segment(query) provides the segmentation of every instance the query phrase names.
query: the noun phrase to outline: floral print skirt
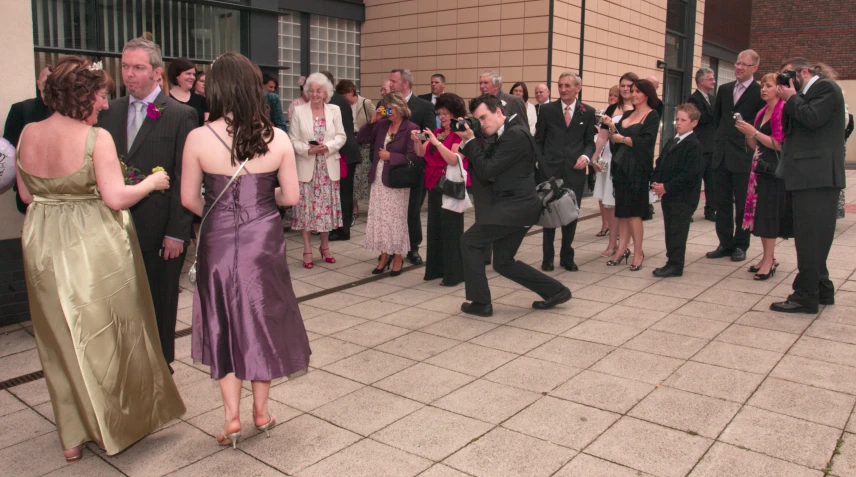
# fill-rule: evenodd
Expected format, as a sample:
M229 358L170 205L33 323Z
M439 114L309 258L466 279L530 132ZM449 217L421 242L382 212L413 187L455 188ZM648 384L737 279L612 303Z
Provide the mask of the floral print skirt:
M313 178L310 182L299 182L300 198L298 204L294 206L291 224L292 229L322 232L328 232L343 226L340 193L340 182L331 180L329 176L325 156L317 155Z
M369 207L364 249L394 254L403 254L410 251L410 243L407 220L410 189L390 188L382 184L382 175L383 169L389 163L381 161L376 169L376 175L371 185Z

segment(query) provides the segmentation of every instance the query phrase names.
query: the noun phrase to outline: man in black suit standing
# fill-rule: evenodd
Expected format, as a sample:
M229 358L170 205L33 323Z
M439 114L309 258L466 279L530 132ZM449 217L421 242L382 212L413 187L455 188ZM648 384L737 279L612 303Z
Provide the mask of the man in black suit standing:
M715 144L712 160L712 167L715 171L714 190L716 221L716 230L719 240L719 246L713 251L706 254L707 258L731 257L732 261L738 262L746 259L745 253L750 243L750 231L743 228L743 217L749 179L754 151L746 145L745 136L735 127L736 115L747 121L754 121L757 114L766 103L760 98L760 87L753 77L759 66L760 58L754 50L745 50L739 54L735 66L736 81L724 84L719 89L714 101L714 122L716 126Z
M426 128L433 130L436 124L434 109L430 102L420 98L412 93L412 74L409 69L393 69L389 79L391 92L397 92L405 99L411 112L409 120L418 126L420 132ZM408 210L408 229L410 238L411 248L407 255L408 261L415 265L422 264L423 260L418 251L423 238L421 222L421 208L427 191L425 190L423 176L420 174L420 180L418 185L410 190Z
M687 103L692 104L699 110L700 114L697 125L694 129L694 133L702 148L702 157L699 165L702 169L705 199L704 214L705 219L716 222L714 191L714 171L711 164L715 141L716 126L714 120L713 97L716 81L713 70L706 68L701 68L696 72L695 79L697 90L687 99Z
M124 46L121 61L123 82L129 95L110 101L109 109L100 113L98 125L112 134L119 157L127 164L147 175L155 167L162 167L169 175L174 186L164 193L152 193L130 209L137 233L154 305L162 349L167 363L174 361L174 341L180 276L186 252L185 245L190 239L193 214L181 205L180 190L183 148L188 133L199 125L197 111L171 98L157 86L156 79L162 75L163 63L160 47L148 40L136 37Z
M535 96L536 102L535 106L536 114L540 115L541 107L546 104L550 102L550 91L548 87L544 84L538 84L535 88L534 92Z
M502 78L496 71L488 70L483 73L479 78L479 87L481 94L488 94L496 97L500 99L504 115L509 118L516 114L526 122L528 123L528 118L526 110L526 106L522 98L517 96L511 95L502 91Z
M27 124L44 120L50 115L50 109L43 103L42 94L45 82L52 69L52 65L48 65L40 71L37 81L37 92L36 97L13 104L8 113L4 129L3 137L17 148L20 135L24 128ZM21 200L20 196L17 192L17 185L14 186L16 201L16 205L20 213L25 213L28 206Z
M675 126L677 136L668 140L664 146L653 174L651 188L661 200L664 221L667 262L665 266L654 270L653 275L659 277L681 276L684 268L686 247L692 214L699 202L702 169L699 164L702 158L702 147L692 129L698 124L700 113L693 104L682 104L676 109Z
M334 92L330 99L329 103L338 106L341 111L342 122L346 135L346 143L339 151L341 155L345 157L348 168L348 176L340 179L340 198L342 213L343 226L329 233L329 240L333 241L350 240L350 229L353 219L353 195L354 177L357 165L361 162L361 157L359 147L355 137L353 112L349 100ZM321 71L335 87L336 83L332 74L328 71Z
M431 93L420 95L418 97L432 103L432 105L436 105L436 101L437 97L445 92L446 80L444 74L436 73L431 76ZM435 112L435 119L436 123L435 128L440 128L441 126L439 118Z
M578 95L582 88L580 75L570 72L564 72L559 76L558 85L560 100L543 105L537 121L535 139L537 151L544 161L539 165L541 172L541 180L549 179L550 175L563 180L564 185L572 190L576 196L577 202L581 204L587 176L586 170L595 151L594 131L596 122L593 108L578 100ZM569 271L577 271L572 245L578 221L574 221L562 227L562 236L560 252L560 265ZM543 232L543 257L542 270L549 271L553 270L555 229L545 228Z
M533 172L536 156L528 125L523 117L506 118L502 110L501 100L491 95L484 95L470 101L469 110L480 123L480 138L475 140L474 132L467 127L465 131L456 133L463 139L461 150L469 160L475 211L475 223L463 234L461 242L465 280L466 298L471 303L463 303L461 309L464 313L486 316L492 316L491 296L485 272L484 252L491 245L493 249L493 267L499 274L537 293L544 300L532 302L533 309L548 309L572 299L570 290L561 283L514 258L527 231L540 217L541 203L535 191ZM484 148L481 139L496 135L495 139Z
M795 247L797 254L798 275L793 282L793 292L786 301L771 304L770 309L777 312L817 314L819 304L834 305L834 291L826 263L834 237L837 205L840 192L846 186L844 168L845 104L841 88L828 77L832 76L825 65L810 65L805 58L795 58L785 62L781 69L785 71L796 72L796 80L791 80L789 86L778 85L777 93L785 103L782 120L785 134L781 163L786 189L792 196Z

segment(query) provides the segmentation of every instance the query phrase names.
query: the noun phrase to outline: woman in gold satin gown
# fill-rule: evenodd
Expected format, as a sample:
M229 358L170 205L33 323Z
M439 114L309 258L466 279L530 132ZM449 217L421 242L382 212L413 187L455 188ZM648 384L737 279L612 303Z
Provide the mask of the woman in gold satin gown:
M84 443L92 441L112 455L122 451L158 427L184 413L185 409L161 352L151 296L133 223L128 208L153 191L169 188L169 179L165 172L152 173L137 185L126 185L111 135L95 126L99 112L108 108L107 95L114 83L104 70L79 56L62 57L45 85L45 102L56 113L42 122L31 124L22 132L18 154L18 185L22 200L31 204L26 216L22 237L24 265L33 329L65 457L71 462L81 458Z

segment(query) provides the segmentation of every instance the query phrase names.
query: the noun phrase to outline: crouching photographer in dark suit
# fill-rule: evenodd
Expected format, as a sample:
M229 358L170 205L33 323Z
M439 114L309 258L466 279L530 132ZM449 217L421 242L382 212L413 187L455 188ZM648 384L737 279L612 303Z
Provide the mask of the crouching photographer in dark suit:
M558 281L514 258L527 231L538 222L541 212L541 203L535 191L534 171L535 151L526 120L516 115L506 118L502 110L502 100L490 95L484 95L472 100L468 106L474 118L453 123L452 129L463 139L461 150L469 160L472 177L472 193L475 204L475 224L463 234L461 242L467 300L472 301L461 305L462 312L483 316L492 316L491 296L485 272L483 253L490 245L493 249L493 267L501 275L537 293L544 300L533 302L533 309L548 309L572 299L570 290ZM475 138L473 127L480 129L479 138ZM483 145L483 139L493 139L490 145Z
M781 166L778 171L785 181L785 189L792 194L795 248L797 253L798 274L793 283L793 292L786 301L771 304L770 310L779 312L816 314L819 304L834 305L834 288L830 280L826 262L834 237L837 204L840 192L845 186L844 161L845 104L841 88L831 79L835 75L824 65L811 66L805 58L795 58L785 62L777 79L777 93L784 102L783 121L785 137Z

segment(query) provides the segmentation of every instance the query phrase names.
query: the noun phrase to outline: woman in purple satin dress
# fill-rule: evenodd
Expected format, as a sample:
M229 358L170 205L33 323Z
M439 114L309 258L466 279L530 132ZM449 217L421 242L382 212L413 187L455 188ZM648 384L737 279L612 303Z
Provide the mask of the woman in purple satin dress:
M268 397L271 380L307 369L311 350L291 283L286 254L286 247L277 207L297 204L299 193L293 148L286 133L273 127L265 111L261 72L247 58L239 54L227 53L215 60L205 82L210 108L210 123L191 132L184 147L181 186L182 204L199 216L211 209L200 230L197 269L197 281L193 309L192 357L209 366L212 378L219 380L225 409L223 434L217 437L217 444L235 446L241 434L240 403L243 380L251 380L253 393L253 425L268 434L276 421L268 412ZM249 160L227 191L214 203L243 160ZM204 181L205 198L198 193Z

